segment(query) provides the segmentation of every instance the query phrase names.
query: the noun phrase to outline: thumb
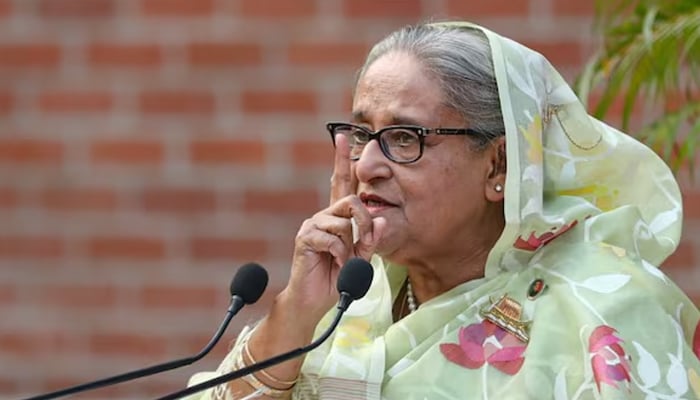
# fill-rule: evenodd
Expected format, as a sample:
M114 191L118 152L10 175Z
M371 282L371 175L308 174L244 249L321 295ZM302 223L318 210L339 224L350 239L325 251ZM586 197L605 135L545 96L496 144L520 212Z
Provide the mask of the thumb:
M387 223L386 219L383 217L376 217L372 219L372 225L371 240L368 242L362 241L358 241L355 248L356 255L364 259L369 260L374 253L386 229Z

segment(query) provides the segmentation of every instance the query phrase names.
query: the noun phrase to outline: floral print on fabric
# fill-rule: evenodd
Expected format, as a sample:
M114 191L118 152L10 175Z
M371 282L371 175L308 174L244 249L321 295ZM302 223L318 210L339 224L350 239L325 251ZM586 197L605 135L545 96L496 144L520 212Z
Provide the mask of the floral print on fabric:
M348 318L347 320L338 331L336 337L336 345L345 348L355 348L370 342L370 338L369 334L370 330L370 324L368 320L364 318Z
M529 251L535 251L569 230L575 226L579 221L575 220L568 224L564 225L560 228L558 230L546 232L536 237L534 230L530 235L526 241L520 235L516 240L514 247L518 249Z
M695 355L700 359L700 322L699 320L696 326L692 344L692 348Z
M529 147L528 148L527 155L529 162L539 164L542 162L543 152L543 147L541 138L542 126L542 117L538 114L533 117L533 121L526 129L521 126L520 131L523 136L526 140Z
M513 375L519 371L524 361L523 354L527 346L515 336L487 320L460 328L458 336L459 343L444 343L440 345L440 351L449 361L470 369L476 369L481 367L486 363L506 374Z
M599 391L601 382L619 388L617 382L625 381L630 383L630 366L625 352L621 345L622 341L619 337L615 336L616 330L609 326L603 325L596 327L589 339L589 351L591 355L591 364L595 381Z

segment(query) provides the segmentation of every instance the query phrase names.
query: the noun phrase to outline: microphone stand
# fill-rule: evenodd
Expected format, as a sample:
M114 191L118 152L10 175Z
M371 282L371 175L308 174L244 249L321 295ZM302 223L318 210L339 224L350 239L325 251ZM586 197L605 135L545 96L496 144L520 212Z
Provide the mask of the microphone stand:
M24 399L25 400L48 400L106 386L147 376L177 368L191 364L208 354L224 333L234 315L243 307L244 301L240 296L236 295L233 297L224 319L220 325L217 331L208 344L197 354L191 357L184 358L161 364L156 365L87 383Z
M341 293L341 304L337 305L338 311L334 319L329 327L319 338L307 345L245 367L239 370L233 371L207 381L202 382L179 391L157 399L158 400L174 400L218 385L226 382L231 381L296 357L308 352L314 349L323 343L331 334L337 326L349 303L352 300L347 293ZM344 307L341 305L348 304Z

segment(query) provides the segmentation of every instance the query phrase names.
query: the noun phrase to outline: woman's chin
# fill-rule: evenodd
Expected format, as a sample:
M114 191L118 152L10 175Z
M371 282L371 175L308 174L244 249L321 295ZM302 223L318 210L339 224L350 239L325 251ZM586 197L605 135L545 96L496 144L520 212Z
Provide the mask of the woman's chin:
M400 244L397 244L395 240L391 240L392 236L388 236L380 240L375 250L375 254L379 255L384 259L390 262L395 262L399 255L401 248Z

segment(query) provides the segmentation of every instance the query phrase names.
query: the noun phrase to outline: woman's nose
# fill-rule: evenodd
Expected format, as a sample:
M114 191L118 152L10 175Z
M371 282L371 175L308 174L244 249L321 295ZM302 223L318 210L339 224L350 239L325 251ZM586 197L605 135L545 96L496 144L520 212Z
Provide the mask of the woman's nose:
M391 174L391 169L389 165L391 162L382 152L379 142L376 140L372 140L366 144L361 153L359 158L355 163L355 173L359 182L366 183L378 178L388 178Z

